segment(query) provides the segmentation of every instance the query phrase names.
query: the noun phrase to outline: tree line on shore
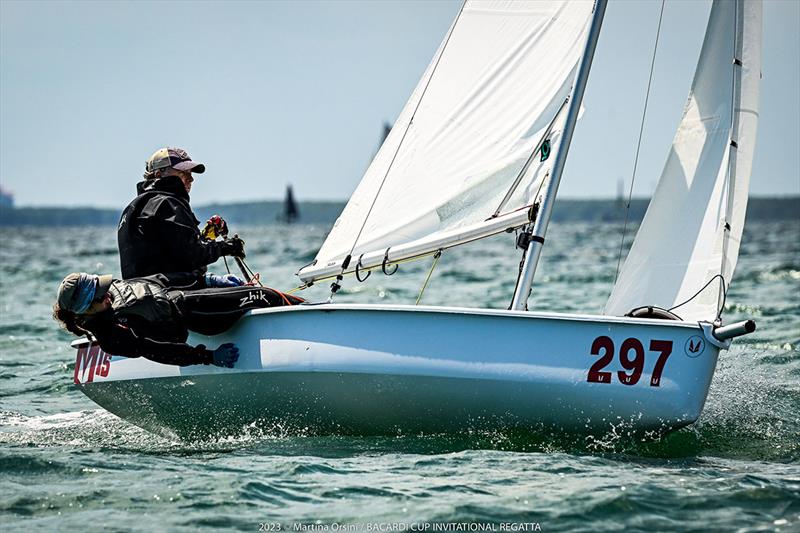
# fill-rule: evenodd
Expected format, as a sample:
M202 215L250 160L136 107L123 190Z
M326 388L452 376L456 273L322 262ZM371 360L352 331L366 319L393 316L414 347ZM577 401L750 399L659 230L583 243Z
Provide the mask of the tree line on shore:
M89 207L0 207L0 226L90 226L118 224L123 205L116 209ZM202 221L214 214L222 214L229 223L259 225L280 223L283 206L283 201L259 201L245 203L213 204L196 207L195 212ZM612 199L591 200L559 199L553 211L553 221L613 222L625 220L626 202ZM748 220L774 221L785 220L797 220L800 212L800 196L775 198L751 197L748 206ZM331 225L344 208L345 202L328 201L297 202L301 216L298 223ZM628 221L637 222L643 218L649 199L632 199L628 216ZM680 206L676 206L676 213L680 212Z

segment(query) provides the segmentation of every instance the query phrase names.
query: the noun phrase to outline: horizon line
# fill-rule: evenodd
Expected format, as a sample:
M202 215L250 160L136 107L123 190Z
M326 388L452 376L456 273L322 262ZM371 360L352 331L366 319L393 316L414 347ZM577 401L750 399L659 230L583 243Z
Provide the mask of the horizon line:
M92 209L105 210L120 209L119 207L109 206L83 205L30 204L24 204L22 205L14 205L11 209L37 209ZM196 208L219 205L232 206L257 203L284 203L284 198L264 198L252 200L237 200L221 202L214 202L200 203L191 207ZM793 199L800 200L800 193L791 193L793 194L773 195L749 195L748 199L771 200L778 200ZM557 200L580 201L616 201L621 200L626 201L626 198L612 197L576 197L566 196L557 198ZM346 204L350 199L294 199L298 203L313 203ZM651 197L641 196L635 196L630 198L631 201L650 200Z

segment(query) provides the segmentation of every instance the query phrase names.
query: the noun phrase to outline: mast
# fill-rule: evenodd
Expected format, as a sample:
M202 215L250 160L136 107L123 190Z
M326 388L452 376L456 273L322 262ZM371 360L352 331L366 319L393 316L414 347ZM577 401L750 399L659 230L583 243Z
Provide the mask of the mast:
M580 61L574 85L572 89L566 121L553 166L551 177L546 186L537 217L533 224L531 240L525 253L523 267L517 282L511 308L517 310L527 309L527 301L531 291L533 279L540 256L564 166L579 112L607 4L607 0L596 0L593 16L584 51Z

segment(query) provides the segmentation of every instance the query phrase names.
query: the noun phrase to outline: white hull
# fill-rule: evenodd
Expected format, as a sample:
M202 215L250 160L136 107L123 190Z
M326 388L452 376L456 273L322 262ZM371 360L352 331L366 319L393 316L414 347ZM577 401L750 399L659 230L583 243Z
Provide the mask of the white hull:
M74 381L85 394L107 410L148 430L191 438L237 432L254 423L330 433L384 434L402 432L446 432L480 428L539 428L545 426L580 432L623 424L637 431L665 432L694 422L702 411L721 345L699 325L672 321L471 309L331 304L278 308L251 312L227 333L211 338L193 335L190 341L214 347L223 342L236 342L242 356L233 370L200 365L182 368L104 354L79 342Z

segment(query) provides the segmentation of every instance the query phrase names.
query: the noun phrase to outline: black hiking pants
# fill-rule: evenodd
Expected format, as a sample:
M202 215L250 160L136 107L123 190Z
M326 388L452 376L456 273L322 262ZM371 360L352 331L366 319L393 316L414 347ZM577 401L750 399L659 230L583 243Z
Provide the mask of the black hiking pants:
M187 329L205 335L213 335L221 333L227 330L247 311L254 309L298 304L304 300L264 287L243 287L213 288L189 291L172 290L168 294L180 311Z

